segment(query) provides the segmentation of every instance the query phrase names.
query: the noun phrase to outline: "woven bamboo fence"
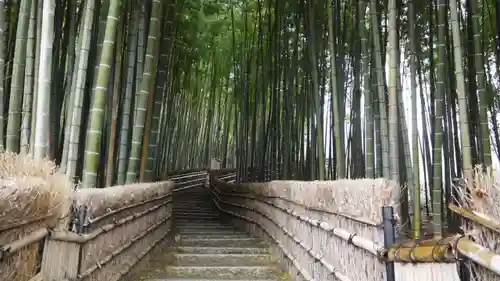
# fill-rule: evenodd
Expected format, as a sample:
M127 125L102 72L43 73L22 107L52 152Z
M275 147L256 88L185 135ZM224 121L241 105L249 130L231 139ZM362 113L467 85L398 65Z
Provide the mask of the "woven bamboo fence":
M492 281L500 281L500 185L495 176L495 172L490 170L484 171L483 167L477 167L475 172L473 181L467 184L463 181L455 187L461 195L459 202L459 206L455 205L449 205L450 210L462 218L462 224L463 234L455 237L454 242L456 253L469 261L470 261L471 280Z
M28 156L9 153L1 153L0 159L0 280L33 281L41 280L40 265L41 253L43 249L43 241L49 233L49 228L64 227L69 210L69 199L72 188L71 181L63 175L56 172L54 163L47 161L38 161Z
M273 254L281 258L294 280L314 280L318 281L341 280L371 280L375 281L386 280L386 264L387 252L384 247L384 234L381 211L382 206L393 206L396 211L394 218L398 218L398 196L397 187L383 180L362 180L319 182L274 181L267 183L254 183L237 185L225 182L212 175L211 185L217 206L224 212L232 215L234 222L256 236L268 238L273 246Z
M174 185L170 182L158 182L111 187L103 189L80 189L73 193L72 198L74 202L73 222L70 230L64 230L52 231L46 243L43 255L41 273L46 280L116 281L124 276L156 245L164 240L170 229L172 202L171 198Z

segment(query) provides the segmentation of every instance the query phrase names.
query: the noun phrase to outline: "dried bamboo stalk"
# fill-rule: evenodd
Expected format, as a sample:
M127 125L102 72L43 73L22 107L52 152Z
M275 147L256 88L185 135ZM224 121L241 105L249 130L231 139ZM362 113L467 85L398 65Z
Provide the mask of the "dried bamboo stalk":
M458 261L453 253L453 249L450 243L452 239L443 239L441 240L428 240L417 243L413 241L393 245L388 250L388 260L396 262L427 263L452 263Z
M1 246L0 247L0 260L1 260L14 254L27 246L40 241L49 234L49 232L47 228L42 228L25 236L21 239L15 241L11 243Z
M457 237L456 245L458 252L474 262L500 276L500 255L495 253L480 245L462 236Z
M0 232L2 232L16 228L20 228L31 224L37 223L41 221L46 220L54 216L56 214L50 213L49 214L39 217L34 218L27 220L23 220L21 219L13 221L0 227Z
M462 217L468 220L476 223L489 229L494 232L500 234L500 222L488 217L488 216L481 214L479 214L467 209L459 207L453 204L449 204L449 209L457 214Z

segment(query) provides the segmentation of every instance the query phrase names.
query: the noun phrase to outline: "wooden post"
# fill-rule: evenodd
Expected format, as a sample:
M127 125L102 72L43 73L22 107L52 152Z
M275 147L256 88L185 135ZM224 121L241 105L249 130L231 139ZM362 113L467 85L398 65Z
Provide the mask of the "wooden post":
M66 279L75 279L79 273L79 269L81 245L75 242L71 242L56 240L47 237L44 248L41 268L41 272L44 281L58 281Z

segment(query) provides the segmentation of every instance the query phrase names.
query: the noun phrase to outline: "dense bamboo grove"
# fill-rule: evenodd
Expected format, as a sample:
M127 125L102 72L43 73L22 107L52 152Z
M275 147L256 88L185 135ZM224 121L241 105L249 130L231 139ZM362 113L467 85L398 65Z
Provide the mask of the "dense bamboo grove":
M299 180L384 177L398 181L402 187L403 220L413 215L411 226L415 237L421 237L421 213L433 221L432 234L440 238L452 225L452 218L444 206L452 201L454 178L469 178L475 165L492 166L500 154L499 112L500 108L500 2L491 0L378 1L372 0L219 0L150 0L146 1L94 0L0 0L0 111L0 146L6 150L54 159L65 173L89 188L152 180L165 171L208 166L212 158L220 159L223 167L236 167L243 182L248 166L265 166L275 171L278 178Z

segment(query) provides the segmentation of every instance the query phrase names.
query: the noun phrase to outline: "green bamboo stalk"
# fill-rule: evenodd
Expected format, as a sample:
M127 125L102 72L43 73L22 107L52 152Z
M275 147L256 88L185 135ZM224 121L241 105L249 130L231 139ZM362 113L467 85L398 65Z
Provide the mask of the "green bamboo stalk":
M97 178L101 157L101 137L104 124L104 110L107 99L107 91L109 83L111 68L111 63L113 59L113 53L117 30L118 18L120 14L120 0L111 0L109 6L104 39L97 76L96 85L89 118L90 120L87 132L87 139L85 153L85 159L84 170L82 178L82 185L85 187L97 187Z

